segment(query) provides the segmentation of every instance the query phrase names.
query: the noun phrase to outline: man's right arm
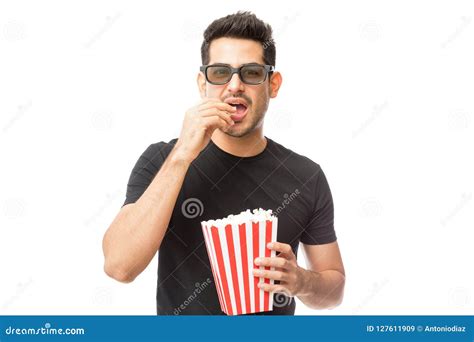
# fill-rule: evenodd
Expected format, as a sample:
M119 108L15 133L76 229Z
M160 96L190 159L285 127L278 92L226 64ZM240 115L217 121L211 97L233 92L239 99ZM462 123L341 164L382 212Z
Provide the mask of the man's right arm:
M183 182L186 173L191 162L180 155L179 150L175 147L166 159L159 171L141 197L134 203L126 205L121 209L104 236L103 243L103 250L105 258L104 271L111 277L122 282L131 282L143 271L153 258L160 246L167 229L175 203Z
M104 270L107 275L121 282L131 282L145 269L159 249L167 229L179 193L188 169L191 163L208 143L214 130L218 128L224 129L233 124L230 114L235 112L235 108L216 99L206 99L186 113L179 139L150 184L140 197L135 203L126 205L121 209L104 235L102 247L105 259Z

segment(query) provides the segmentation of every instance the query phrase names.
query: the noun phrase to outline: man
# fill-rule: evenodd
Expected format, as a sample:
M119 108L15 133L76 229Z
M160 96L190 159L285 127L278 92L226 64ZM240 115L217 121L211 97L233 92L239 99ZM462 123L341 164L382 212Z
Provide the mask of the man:
M205 30L201 53L203 66L196 78L202 101L186 112L179 138L150 145L138 160L130 176L125 203L105 234L103 244L106 274L120 282L131 282L143 271L159 250L157 294L157 311L158 315L177 314L222 314L202 233L200 222L255 208L272 209L278 217L277 242L268 246L277 252L276 257L255 259L256 265L276 267L274 271L253 270L255 276L277 280L274 285L261 284L262 290L288 296L284 302L275 298L274 310L265 314L294 314L295 306L294 295L311 308L320 309L335 307L342 301L345 275L333 225L333 201L326 178L319 165L264 136L263 123L270 99L277 96L282 80L281 74L274 70L276 53L270 26L249 12L240 12L216 20ZM307 270L297 265L296 256L300 241L305 253Z

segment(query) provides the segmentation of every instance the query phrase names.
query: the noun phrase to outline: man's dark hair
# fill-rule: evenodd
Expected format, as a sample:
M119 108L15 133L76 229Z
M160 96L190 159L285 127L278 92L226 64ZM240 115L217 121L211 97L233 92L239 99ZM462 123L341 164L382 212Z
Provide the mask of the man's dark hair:
M223 17L212 22L203 33L204 39L201 48L201 56L203 65L208 64L210 59L209 52L210 45L213 40L224 37L233 38L248 39L256 41L261 43L263 50L263 59L266 64L275 65L276 59L276 51L274 42L272 36L272 29L270 25L257 18L254 13L238 11L240 12Z

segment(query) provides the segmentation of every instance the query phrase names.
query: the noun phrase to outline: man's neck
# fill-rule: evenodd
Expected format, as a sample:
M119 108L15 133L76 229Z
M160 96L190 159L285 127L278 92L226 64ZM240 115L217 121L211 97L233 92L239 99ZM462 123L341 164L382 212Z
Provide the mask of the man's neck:
M214 144L218 146L222 150L226 152L235 156L242 157L249 157L257 155L262 152L265 148L267 144L267 139L264 137L262 128L259 128L254 131L243 137L233 137L226 134L222 132L218 129L215 130L211 138Z

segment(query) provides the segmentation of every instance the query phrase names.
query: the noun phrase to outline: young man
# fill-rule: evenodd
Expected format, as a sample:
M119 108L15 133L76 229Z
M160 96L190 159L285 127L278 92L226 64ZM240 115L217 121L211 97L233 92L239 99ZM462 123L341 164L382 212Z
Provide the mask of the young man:
M179 138L150 145L138 160L130 176L125 203L104 236L105 273L120 282L131 282L143 271L159 250L157 294L157 313L161 315L172 314L222 314L202 233L200 221L219 218L253 208L272 209L278 216L278 241L269 247L277 252L277 257L256 259L256 265L275 267L275 271L254 270L254 275L276 280L275 285L262 284L262 290L290 296L288 301L275 300L274 310L265 314L294 314L295 306L294 295L311 308L320 309L335 307L342 301L345 275L333 225L333 201L326 178L319 165L264 136L263 124L270 100L277 96L282 80L281 74L274 70L276 53L270 26L249 12L240 12L216 20L206 29L201 50L203 67L196 78L202 101L186 112ZM296 256L300 241L305 253L307 270L297 265ZM187 206L195 204L197 212Z

